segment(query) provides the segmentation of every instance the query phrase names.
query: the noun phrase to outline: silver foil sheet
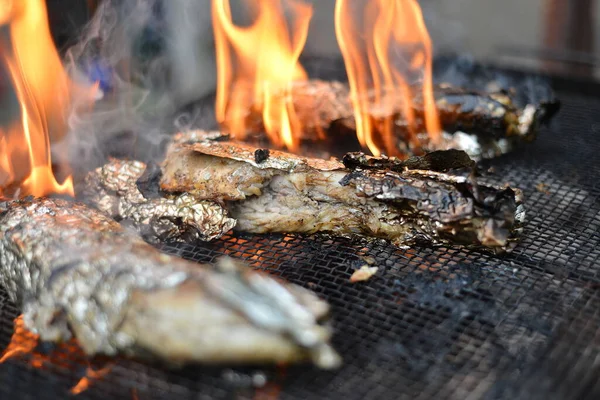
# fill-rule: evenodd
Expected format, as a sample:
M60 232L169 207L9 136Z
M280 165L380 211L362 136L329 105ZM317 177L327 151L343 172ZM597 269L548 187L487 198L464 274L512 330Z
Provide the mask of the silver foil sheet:
M209 241L220 237L235 226L235 220L229 217L227 211L218 203L211 201L198 201L187 194L164 196L146 198L138 188L137 182L146 169L146 165L138 161L113 160L92 172L86 178L83 190L83 197L87 203L93 205L114 218L131 221L146 236L164 239L199 239Z
M0 282L7 290L13 301L22 306L24 325L45 341L63 341L74 335L86 353L111 355L121 352L134 355L159 354L163 360L175 362L248 361L281 361L308 358L323 367L335 367L340 361L328 342L332 331L321 323L328 310L328 305L303 288L283 283L265 274L253 271L231 259L223 259L217 267L201 265L163 254L107 216L85 205L60 199L37 198L3 204L0 216ZM271 349L282 349L279 355ZM243 338L235 332L244 332Z

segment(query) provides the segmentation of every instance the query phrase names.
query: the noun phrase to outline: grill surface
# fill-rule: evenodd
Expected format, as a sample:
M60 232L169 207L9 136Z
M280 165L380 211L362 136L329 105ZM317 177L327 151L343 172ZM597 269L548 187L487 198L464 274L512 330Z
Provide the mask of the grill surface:
M91 382L91 387L78 396L85 399L130 398L280 398L284 399L325 398L365 399L374 398L498 399L600 398L600 259L600 163L597 159L600 148L600 99L563 90L559 94L564 106L550 129L546 129L534 144L486 164L496 169L492 179L524 189L528 216L521 242L511 255L498 256L460 249L416 248L402 251L388 245L322 237L304 238L296 235L232 236L211 244L161 245L161 250L206 263L224 254L242 258L261 268L312 289L331 302L336 331L334 345L344 357L344 367L334 372L324 372L308 366L268 368L215 368L191 367L179 371L132 360L118 360L106 377ZM42 368L30 367L27 357L14 358L0 365L0 392L3 398L64 398L86 371L85 359L60 346L51 354L61 362L45 363ZM13 331L13 319L19 314L15 306L0 291L0 346L7 346ZM364 263L364 257L374 257L380 269L377 275L365 283L349 284L350 273Z

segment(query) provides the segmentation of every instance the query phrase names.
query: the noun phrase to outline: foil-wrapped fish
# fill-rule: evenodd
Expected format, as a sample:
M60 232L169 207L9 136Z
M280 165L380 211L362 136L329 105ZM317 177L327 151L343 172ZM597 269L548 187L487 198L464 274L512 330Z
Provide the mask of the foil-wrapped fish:
M479 91L462 89L448 84L439 84L434 89L434 97L443 132L440 143L433 143L425 128L425 111L422 97L415 97L412 104L415 121L411 127L400 112L401 100L397 98L398 94L392 94L382 101L389 103L372 111L371 117L376 121L375 126L379 126L384 119L392 117L398 152L393 154L393 149L386 149L382 141L379 145L392 155L419 153L445 149L459 149L464 151L473 159L491 158L507 153L522 143L534 141L542 124L548 123L560 107L558 101L553 97L534 103L521 104L517 101L518 93L503 90L491 91ZM343 122L348 127L354 127L354 119L348 119Z
M531 99L519 92L519 88L502 89L491 86L478 90L460 88L447 83L441 83L434 86L434 96L443 131L442 140L434 145L425 129L423 100L420 89L413 92L420 94L411 101L415 121L410 128L401 111L404 100L397 91L389 91L380 96L377 104L374 99L370 113L375 129L384 125L383 121L388 120L392 122L396 141L394 148L388 148L384 140L377 144L387 155L394 156L415 154L444 149L457 149L465 151L473 159L491 158L508 152L521 143L534 140L542 124L549 122L559 109L559 103L549 88L546 97ZM356 134L354 114L347 84L331 81L312 80L293 84L291 98L297 118L301 121L303 127L301 140L310 143L317 140L324 144L330 141L336 143ZM247 118L251 122L247 125L254 135L265 131L260 114L253 113L250 103ZM222 124L225 131L231 122L226 119ZM374 97L373 93L365 95Z
M196 133L178 136L170 149L162 166L161 189L168 193L188 193L199 201L216 200L225 204L233 218L237 220L236 230L254 233L279 232L298 232L302 233L329 232L340 235L358 235L388 239L402 246L420 242L488 247L497 250L507 249L518 232L524 216L520 192L507 187L496 187L480 184L469 174L463 175L444 172L459 167L470 167L473 162L461 151L439 152L434 156L412 159L401 166L398 159L392 167L390 159L374 162L365 156L348 155L345 165L335 159L327 160L309 159L281 152L271 151L266 159L256 160L256 149L248 145L219 140L201 140L212 135Z
M279 281L263 273L255 272L231 259L223 259L216 267L196 264L176 257L163 254L104 214L85 205L60 199L36 198L3 204L0 216L0 282L13 300L22 306L25 326L46 341L63 341L74 335L86 354L124 354L137 357L152 356L175 365L192 362L213 363L249 363L290 362L309 359L322 368L332 368L339 364L339 358L328 342L332 331L323 323L328 311L328 305L306 289Z
M157 191L153 192L144 188L159 186L151 184L155 176L152 166L148 169L144 163L137 161L127 161L112 159L106 165L93 171L87 175L82 189L82 199L114 218L131 222L138 228L144 237L151 239L191 240L196 239L209 241L220 237L234 227L236 221L229 217L227 211L220 205L212 201L198 201L188 194L184 194L165 197Z

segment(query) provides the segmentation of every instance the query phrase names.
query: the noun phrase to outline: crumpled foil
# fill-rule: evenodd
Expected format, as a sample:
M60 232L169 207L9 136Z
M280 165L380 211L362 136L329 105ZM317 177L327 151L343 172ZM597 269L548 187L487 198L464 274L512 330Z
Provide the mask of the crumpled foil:
M200 299L219 308L213 314L205 316L207 324L227 322L227 313L243 316L252 330L280 335L298 346L298 351L308 351L316 365L329 368L339 365L339 358L328 342L331 331L319 321L327 314L329 306L310 291L254 271L237 261L227 258L221 260L216 267L196 264L174 256L163 254L104 214L81 203L75 203L62 199L37 198L4 203L0 207L0 284L6 289L12 300L22 306L25 326L46 341L64 341L74 335L87 354L101 353L111 355L121 351L135 354L139 337L145 332L122 330L126 320L130 322L145 317L131 311L130 300L134 292L150 299L156 291L179 287L187 282L195 283L196 290L206 293ZM200 329L192 324L182 329ZM188 298L183 296L181 301L184 308Z
M147 168L143 162L112 159L107 164L89 173L85 180L83 190L83 198L86 203L92 205L116 219L130 222L145 236L162 240L170 239L186 241L196 239L208 241L219 238L235 226L236 221L228 216L227 210L218 203L211 201L198 201L190 195L185 193L180 195L145 197L138 187L138 181Z
M99 353L114 354L117 348L128 346L130 338L120 336L117 329L123 318L125 305L132 286L152 290L177 286L187 279L187 274L170 265L163 268L151 269L147 266L160 261L159 254L147 254L148 259L143 263L138 252L147 245L137 237L133 239L114 221L97 212L86 212L86 206L79 204L68 205L67 201L59 199L36 199L29 203L25 201L9 203L6 212L0 219L0 279L13 301L23 305L24 322L28 328L41 336L42 340L53 341L65 340L71 337L70 323L84 350L90 354ZM116 269L115 265L128 266ZM128 268L127 276L121 273ZM118 232L110 236L111 231Z

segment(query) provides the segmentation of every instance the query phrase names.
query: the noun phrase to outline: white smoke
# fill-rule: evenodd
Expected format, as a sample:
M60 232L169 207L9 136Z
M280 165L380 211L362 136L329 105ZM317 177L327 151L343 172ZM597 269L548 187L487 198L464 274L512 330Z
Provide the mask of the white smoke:
M126 138L135 149L135 157L146 160L155 158L159 153L161 143L166 142L173 130L184 130L199 125L207 127L214 122L214 111L209 101L203 103L206 107L185 107L213 93L216 81L214 41L212 30L209 0L104 0L91 21L82 33L80 42L68 51L66 59L71 76L88 84L99 79L103 95L91 112L83 112L79 109L70 116L70 131L67 142L75 170L86 170L101 163L109 151L114 153ZM425 18L433 40L436 55L452 52L464 54L473 50L473 29L461 18L462 10L471 8L476 0L421 0ZM315 56L320 59L340 57L333 24L334 0L321 1L309 0L315 8L304 56ZM443 79L451 78L455 81L464 76L467 84L469 74L461 73L470 62L462 58L440 74ZM238 23L245 18L244 1L231 0L234 22ZM333 78L341 74L337 66Z
M68 146L74 171L89 169L103 162L107 154L119 155L119 151L125 147L137 158L145 160L153 159L159 154L161 146L175 129L184 129L197 118L206 116L192 113L180 115L175 114L184 104L199 98L213 90L214 80L214 62L203 59L201 46L204 42L197 37L210 31L210 13L206 14L192 4L207 3L184 0L169 2L158 0L105 0L101 4L92 19L83 31L79 42L67 51L65 60L69 73L74 80L87 85L97 81L99 98L91 109L84 107L75 107L69 119L70 133L61 146Z

